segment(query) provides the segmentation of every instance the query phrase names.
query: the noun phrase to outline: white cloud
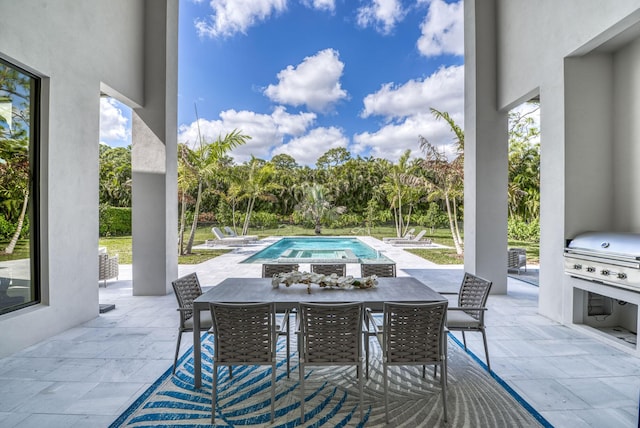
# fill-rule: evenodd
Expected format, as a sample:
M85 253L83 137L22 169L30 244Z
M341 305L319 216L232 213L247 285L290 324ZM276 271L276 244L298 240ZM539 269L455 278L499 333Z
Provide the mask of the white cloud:
M412 153L412 157L423 157L419 147L419 135L423 136L431 143L449 153L453 151L453 144L455 136L445 121L437 120L430 112L409 117L400 122L387 125L372 133L366 132L354 136L354 144L351 148L352 154L361 154L367 152L372 156L395 161L409 148ZM453 113L452 117L459 126L463 127L463 116L459 113Z
M375 28L379 32L383 34L388 34L392 31L396 24L402 20L405 15L400 0L372 0L369 4L358 9L357 20L358 25L365 28L370 26Z
M399 86L389 83L382 85L381 89L375 93L367 95L364 99L364 108L360 116L365 117L376 115L382 116L388 119L405 117L426 112L432 107L442 111L462 111L464 95L464 66L451 66L449 67L442 67L429 77L421 80L411 80Z
M460 0L456 3L447 3L442 0L420 0L420 3L429 3L429 10L427 15L421 26L422 34L417 43L417 47L421 54L427 57L445 54L464 55L464 37L463 4L462 0Z
M293 136L302 135L315 120L316 116L312 113L288 114L284 107L278 106L271 115L257 113L245 110L241 111L229 110L221 112L219 120L212 120L200 119L200 132L205 141L212 141L236 129L251 137L246 144L235 149L230 154L239 163L249 160L252 155L259 158L269 159L271 150L275 147L282 145L285 136L289 135ZM194 145L198 140L198 124L194 122L188 125L181 125L179 129L178 142Z
M100 100L100 140L115 143L130 144L130 129L128 125L128 120L125 116L122 110L122 105L113 98L103 97Z
M341 129L334 127L325 128L320 127L311 130L308 134L291 140L287 143L277 148L273 151L272 155L283 154L287 154L293 157L299 164L314 166L320 156L330 149L342 147L347 148L348 140Z
M453 153L453 145L455 136L445 121L436 119L429 109L433 108L448 113L458 126L464 127L464 77L463 66L454 66L440 69L424 80L411 80L400 86L386 84L376 93L368 95L364 100L365 108L361 115L365 117L376 115L383 116L388 122L375 132L366 132L353 136L354 144L350 147L353 154L367 153L372 156L395 161L409 148L413 157L422 157L418 140L420 135L449 154Z
M335 11L335 0L302 0L302 3L306 6L317 10L333 12Z
M285 69L280 71L277 76L279 81L277 85L270 85L264 90L264 94L273 101L294 106L306 105L308 109L318 112L326 112L337 102L347 97L347 92L341 88L340 80L345 65L339 60L339 53L332 49L324 49L313 56L307 57L296 67L290 65Z
M213 38L231 36L239 32L244 34L248 28L260 21L264 21L273 14L283 12L287 6L287 0L211 0L209 4L214 13L207 19L196 19L195 26L199 35Z

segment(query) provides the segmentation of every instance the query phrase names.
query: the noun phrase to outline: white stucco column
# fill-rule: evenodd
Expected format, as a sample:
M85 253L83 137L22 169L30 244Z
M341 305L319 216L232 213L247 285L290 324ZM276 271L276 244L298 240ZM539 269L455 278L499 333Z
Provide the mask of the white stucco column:
M507 193L508 171L508 146L507 113L497 111L496 12L495 0L464 0L465 32L465 185L464 209L465 270L492 281L492 294L505 294L507 290L506 254L507 250Z
M145 87L143 108L133 109L132 120L132 175L133 295L164 295L171 291L171 281L177 278L177 63L178 5L176 0L165 4L157 2L146 2L145 13Z

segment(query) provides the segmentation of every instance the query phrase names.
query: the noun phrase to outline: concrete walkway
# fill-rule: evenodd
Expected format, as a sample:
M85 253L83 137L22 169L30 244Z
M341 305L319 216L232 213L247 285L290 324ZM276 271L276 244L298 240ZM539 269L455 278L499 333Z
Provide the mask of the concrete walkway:
M131 266L121 265L121 275L118 281L108 281L108 287L100 289L100 303L115 303L116 309L0 361L0 427L106 427L121 413L172 364L178 324L177 305L174 295L150 297L131 296ZM487 319L489 347L492 369L555 427L636 427L638 422L638 394L640 383L640 360L577 329L559 325L537 314L537 287L509 278L507 295L493 295L489 297ZM438 291L458 290L463 274L462 266L438 266L402 250L372 238L362 239L398 263L398 275L413 275ZM233 252L198 265L180 266L180 275L196 271L204 287L213 286L226 277L260 277L261 265L238 263L271 241L259 245L237 248ZM467 334L469 348L485 361L480 334ZM191 346L192 335L184 334L181 353ZM359 277L359 265L348 265L348 273ZM304 263L300 269L309 270Z

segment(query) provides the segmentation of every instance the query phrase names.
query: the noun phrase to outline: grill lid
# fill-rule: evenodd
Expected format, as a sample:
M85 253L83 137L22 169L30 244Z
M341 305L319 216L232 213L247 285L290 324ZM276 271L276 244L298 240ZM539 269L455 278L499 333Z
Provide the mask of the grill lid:
M640 234L632 233L598 232L588 232L579 235L570 241L566 251L569 253L577 253L597 255L605 257L614 258L620 256L626 258L630 258L640 259Z

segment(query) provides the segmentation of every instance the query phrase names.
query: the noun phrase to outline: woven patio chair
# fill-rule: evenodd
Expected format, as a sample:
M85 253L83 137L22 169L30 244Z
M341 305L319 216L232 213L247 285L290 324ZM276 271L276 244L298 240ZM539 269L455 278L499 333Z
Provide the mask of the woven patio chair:
M508 270L517 270L519 275L522 268L524 268L525 273L527 270L527 266L526 249L522 248L510 248L507 253Z
M492 284L492 282L476 276L469 273L465 273L461 287L458 294L458 307L448 307L447 320L447 328L451 331L461 331L465 350L467 349L466 343L465 332L472 331L482 332L486 361L488 370L490 371L490 363L485 329L484 316L486 309L486 303Z
M364 307L362 303L332 303L328 304L314 303L301 303L298 308L299 318L299 337L298 341L299 349L300 409L300 419L301 425L305 420L304 406L305 402L305 367L310 366L355 366L360 396L360 418L363 419L362 339L363 315Z
M193 332L193 301L203 293L196 273L192 273L179 278L171 283L178 302L178 309L180 317L179 331L174 359L173 374L175 374L182 334L185 332ZM212 326L212 320L209 312L201 312L200 321L200 331L208 331Z
M418 365L422 366L423 379L426 374L426 365L434 365L434 377L437 367L441 367L440 382L444 414L444 422L447 422L447 403L446 399L447 377L447 337L444 325L448 302L440 302L407 304L384 302L383 307L383 319L382 330L377 329L377 338L381 340L383 371L386 421L389 422L388 398L388 374L389 366L395 366ZM376 326L375 319L369 322Z
M361 275L363 278L368 276L375 275L379 277L396 277L396 263L361 263Z
M278 263L270 264L266 263L262 265L262 278L271 278L275 275L281 273L285 273L299 270L299 264L290 264Z
M110 256L105 252L98 255L99 267L99 281L103 281L106 289L108 279L118 278L119 274L119 255L117 254Z
M217 403L217 391L218 369L220 365L230 366L239 365L251 366L260 365L271 365L271 423L274 419L276 371L276 345L278 334L276 325L275 308L275 303L244 303L240 304L224 303L210 303L211 316L214 321L213 326L210 331L214 336L214 347L212 381L212 414L211 421L214 425Z
M311 264L310 267L311 272L320 274L325 275L337 274L339 276L346 276L346 264L342 263L343 264L318 263L320 264Z

